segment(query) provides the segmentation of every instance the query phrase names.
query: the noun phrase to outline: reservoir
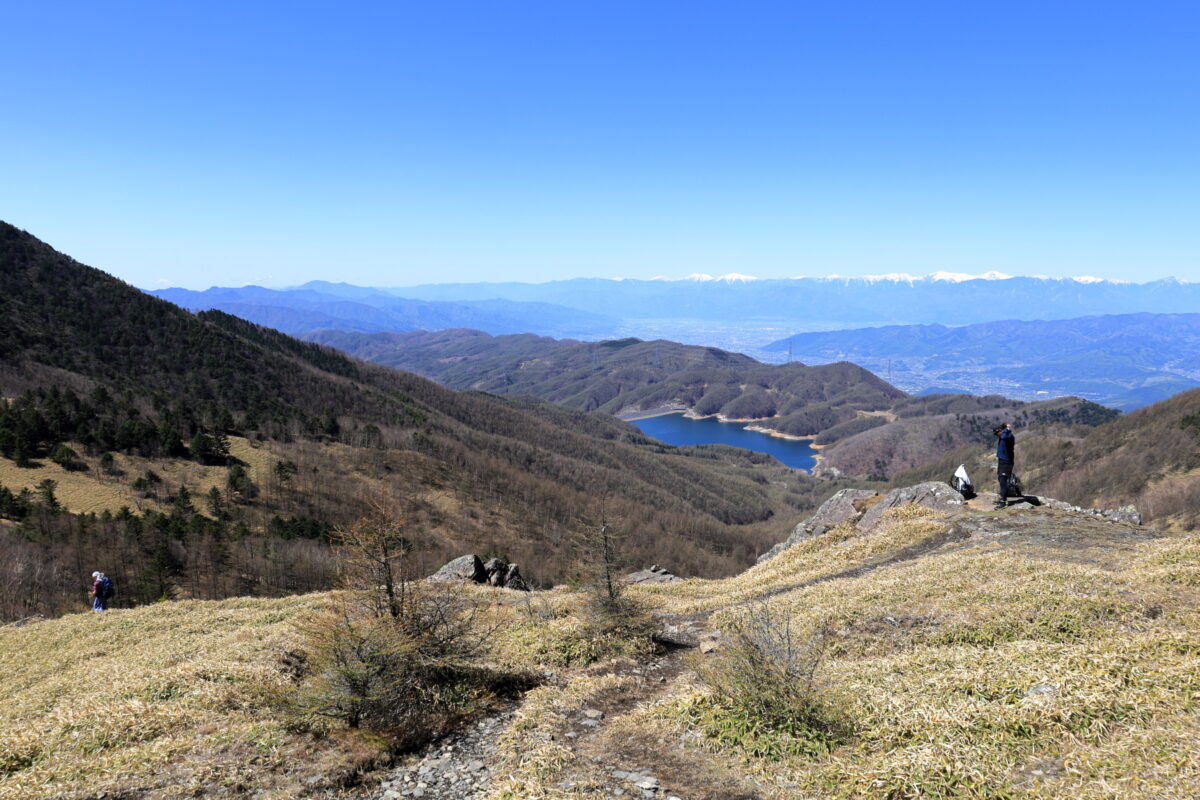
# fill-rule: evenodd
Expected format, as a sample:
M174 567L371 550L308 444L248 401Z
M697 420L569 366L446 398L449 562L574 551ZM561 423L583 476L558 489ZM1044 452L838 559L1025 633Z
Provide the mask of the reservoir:
M709 444L721 444L769 454L787 466L808 471L815 465L815 453L807 440L784 439L745 429L750 423L722 422L713 417L694 419L686 417L680 412L636 420L630 422L652 438L677 446Z

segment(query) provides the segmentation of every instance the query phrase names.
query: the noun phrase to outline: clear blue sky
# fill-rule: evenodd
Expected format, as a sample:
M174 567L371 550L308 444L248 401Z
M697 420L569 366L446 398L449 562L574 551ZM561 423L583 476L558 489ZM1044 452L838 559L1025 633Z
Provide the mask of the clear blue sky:
M1200 280L1200 4L1192 2L752 2L622 0L523 2L73 2L3 2L0 216L74 256L144 287L299 283L316 277L378 286L449 281L739 272L767 276L953 271Z

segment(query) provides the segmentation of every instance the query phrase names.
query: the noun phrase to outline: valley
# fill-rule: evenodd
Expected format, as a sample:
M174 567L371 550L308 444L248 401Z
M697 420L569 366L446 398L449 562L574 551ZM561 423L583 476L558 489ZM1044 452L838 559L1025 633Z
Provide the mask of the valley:
M212 597L231 592L272 595L329 587L331 530L362 516L374 496L392 497L403 506L413 537L412 569L429 571L464 550L496 553L519 563L532 581L549 584L569 578L574 558L568 545L574 530L600 513L619 519L630 535L625 557L631 566L666 559L681 573L714 576L736 572L777 540L796 514L819 503L827 487L744 450L667 447L608 415L589 414L535 400L449 390L421 377L366 363L213 310L196 316L76 262L9 224L0 224L0 397L0 453L4 466L3 588L5 618L64 611L82 602L78 566L120 552L125 566L114 570L129 603L182 595ZM218 565L221 581L203 580Z
M326 332L377 333L470 328L496 336L531 333L558 339L603 340L663 340L745 354L763 363L782 364L790 360L813 365L850 361L912 394L955 392L1035 401L1073 395L1128 411L1200 385L1200 369L1193 358L1200 324L1194 310L1200 302L1198 285L1169 280L1130 284L1064 279L969 276L884 276L859 279L726 280L632 281L578 280L528 284L485 284L374 288L316 281L291 289L214 287L203 292L174 289L153 292L190 310L218 309L302 338L329 336Z

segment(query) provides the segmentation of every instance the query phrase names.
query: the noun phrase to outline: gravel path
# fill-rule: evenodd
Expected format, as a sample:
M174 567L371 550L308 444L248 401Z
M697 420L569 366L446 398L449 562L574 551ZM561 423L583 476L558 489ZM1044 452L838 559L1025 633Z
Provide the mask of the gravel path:
M507 712L482 719L454 733L431 746L423 753L410 756L392 770L387 778L380 784L379 791L370 795L371 800L397 800L401 798L423 798L427 800L479 800L487 796L491 775L489 766L494 760L497 740L512 720L513 712Z

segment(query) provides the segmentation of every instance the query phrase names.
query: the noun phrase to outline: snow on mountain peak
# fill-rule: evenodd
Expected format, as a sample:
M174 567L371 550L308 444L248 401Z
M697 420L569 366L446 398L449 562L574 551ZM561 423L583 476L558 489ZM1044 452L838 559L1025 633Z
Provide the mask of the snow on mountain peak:
M889 281L898 283L902 282L911 283L921 280L921 277L905 273L889 273L887 274L862 276L862 280L872 283L883 281Z
M1014 276L996 271L989 271L985 273L977 275L962 273L939 271L928 276L928 280L957 283L974 280L1008 280Z
M731 273L720 276L714 276L702 273L692 273L681 280L687 280L701 282L745 283L758 280L758 277L735 273Z

